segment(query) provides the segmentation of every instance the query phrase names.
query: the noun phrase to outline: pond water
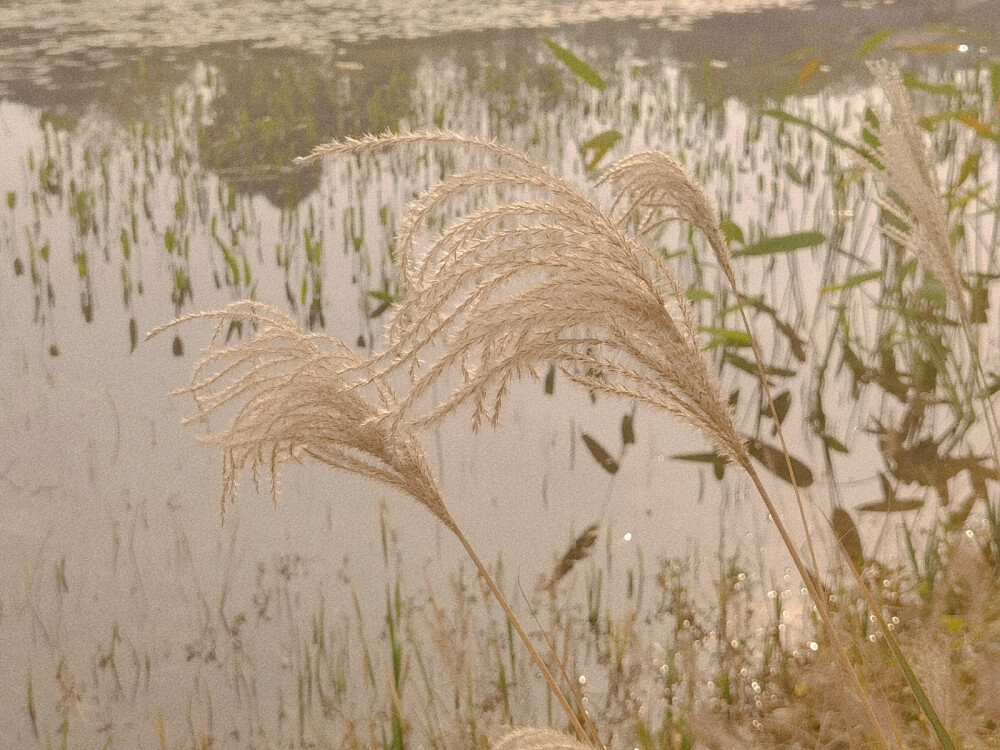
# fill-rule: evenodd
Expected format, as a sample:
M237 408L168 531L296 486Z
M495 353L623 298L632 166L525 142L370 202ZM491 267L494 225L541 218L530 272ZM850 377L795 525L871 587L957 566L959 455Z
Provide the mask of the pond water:
M330 714L303 676L326 658L346 675L361 671L365 621L376 643L391 583L406 578L416 611L426 607L424 589L451 591L459 548L424 510L382 488L308 463L285 468L278 505L243 476L237 500L220 523L221 456L194 440L204 426L181 426L194 405L168 392L187 383L212 330L196 321L144 342L145 333L177 317L251 296L287 311L306 328L339 337L363 352L378 350L387 301L400 290L388 249L409 199L464 162L456 153L422 149L295 170L290 161L323 140L391 129L439 127L501 139L583 186L594 181L585 141L611 129L623 135L600 164L646 147L681 156L749 247L762 236L823 234L789 264L747 254L739 270L771 333L764 336L790 406L788 424L816 426L809 394L826 393L826 434L851 450L835 473L849 500L818 479L808 496L818 512L878 498L881 464L869 416L883 414L885 396L851 393L880 374L829 353L857 300L827 302L832 286L878 267L876 213L856 176L835 187L824 171L850 176L850 160L795 117L857 143L864 106L876 98L858 50L880 30L891 30L881 49L910 61L929 82L960 80L975 89L977 71L996 55L997 22L987 4L782 2L588 3L345 3L191 2L24 2L0 7L0 510L0 667L10 687L0 697L0 733L11 746L212 747L299 747L316 739L311 720ZM709 450L689 429L647 410L591 397L557 375L551 395L538 379L516 385L499 431L473 435L462 414L427 433L426 443L456 518L487 560L501 564L510 588L531 592L575 535L594 522L600 526L609 606L631 606L634 579L652 587L660 556L716 559L720 536L756 561L773 549L766 518L734 470L718 482L710 465L670 457ZM717 277L684 229L663 236L664 247L685 251L677 264L707 327L737 327L717 306ZM741 427L764 442L775 442L738 354L723 338L715 354L726 391L739 392ZM977 174L997 174L996 157L959 124L939 136L938 145L961 155L975 152ZM553 58L543 33L592 63L609 83L603 92L587 86ZM823 443L805 427L790 431L793 451L823 475ZM987 210L970 217L965 233L990 248L997 226ZM877 354L881 319L859 311L850 321ZM894 533L881 515L860 525L869 549ZM765 589L784 573L780 555L750 572ZM621 468L611 474L588 451L583 435L607 448ZM636 443L622 440L625 417L635 420ZM995 205L994 186L974 198ZM338 645L318 647L317 629ZM793 616L803 602L789 594Z

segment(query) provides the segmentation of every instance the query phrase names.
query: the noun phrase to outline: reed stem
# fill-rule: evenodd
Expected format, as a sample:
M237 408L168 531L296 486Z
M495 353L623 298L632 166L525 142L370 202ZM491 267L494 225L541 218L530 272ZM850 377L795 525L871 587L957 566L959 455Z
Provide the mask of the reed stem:
M792 559L794 565L801 576L823 620L827 625L827 632L839 661L860 699L867 718L876 734L876 738L880 746L888 750L889 742L853 665L850 661L837 633L827 606L825 597L818 585L815 577L806 566L798 552L793 541L769 495L759 475L752 465L748 463L742 466L755 485L767 509L771 519Z
M532 658L541 671L543 677L560 703L579 739L583 742L596 742L601 747L599 738L589 736L544 661L521 624L519 619L487 568L457 525L451 529L470 557L503 610L508 620L517 632Z

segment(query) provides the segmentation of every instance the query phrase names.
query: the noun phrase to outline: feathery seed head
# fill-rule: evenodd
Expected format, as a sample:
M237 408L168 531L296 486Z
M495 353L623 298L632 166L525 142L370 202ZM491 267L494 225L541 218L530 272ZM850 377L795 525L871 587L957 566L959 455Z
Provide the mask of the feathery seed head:
M404 264L409 293L396 308L389 331L389 349L373 363L381 377L404 371L411 383L393 418L420 425L431 423L467 402L473 404L473 424L498 421L502 400L511 382L549 362L558 362L570 378L593 390L636 399L667 410L704 432L721 453L740 462L748 461L717 380L702 357L694 324L680 285L660 254L626 229L626 222L603 211L580 191L521 154L488 142L447 133L414 133L327 144L312 155L374 151L401 144L443 144L478 150L503 164L450 176L411 204L397 243ZM665 207L706 232L728 273L728 252L709 202L679 164L665 156L646 153L613 166L607 179L632 195L629 210ZM429 239L417 258L416 241L431 214L458 196L486 196L500 185L520 190L524 200L485 207L457 220L443 232ZM425 407L427 396L442 383L452 390L442 402ZM647 190L645 181L659 179L664 186Z
M269 469L271 493L277 501L277 480L281 463L307 455L329 465L384 482L412 496L452 530L454 526L416 436L396 422L384 418L394 407L392 394L386 387L378 388L375 402L365 395L366 361L338 340L322 335L304 333L291 319L275 309L254 301L237 302L218 312L198 314L182 318L149 334L153 337L167 327L198 318L214 318L218 324L216 336L232 325L260 326L254 337L231 346L207 349L188 386L174 393L193 395L200 413L186 421L203 420L229 406L236 410L228 428L202 438L205 442L220 445L223 451L223 484L222 507L235 496L236 473L249 464L257 487L260 467Z
M879 204L906 229L885 228L884 233L910 251L944 286L949 297L964 311L965 307L961 277L949 236L947 209L938 187L934 165L911 107L900 72L894 64L883 60L870 63L869 67L883 91L892 111L883 115L879 131L880 147L877 155L884 167L884 172L876 173L876 177L883 180L890 193Z
M638 235L643 236L651 234L667 222L682 220L692 225L705 235L721 268L735 289L735 278L731 263L731 254L714 209L703 189L681 163L669 155L654 151L644 151L629 156L612 165L602 176L598 183L612 183L620 189L613 210L620 215L620 221L633 214L638 214Z

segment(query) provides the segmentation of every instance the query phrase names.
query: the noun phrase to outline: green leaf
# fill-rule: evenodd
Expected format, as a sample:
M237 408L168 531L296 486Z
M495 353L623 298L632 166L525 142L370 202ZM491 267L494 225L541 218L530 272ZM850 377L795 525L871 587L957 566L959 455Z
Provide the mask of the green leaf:
M963 211L968 204L977 199L990 188L990 184L986 183L959 195L953 197L948 203L949 211L954 210ZM955 227L954 232L964 231L964 227L960 224Z
M851 276L842 283L822 287L820 291L824 294L837 292L849 289L880 278L884 275L884 270L880 269Z
M989 308L989 289L980 281L971 289L971 299L970 322L974 324L985 324L987 321L987 312Z
M397 298L388 291L380 290L373 290L368 292L369 296L381 302L375 309L368 313L368 318L373 319L378 318L388 310L392 305L396 303Z
M881 126L880 119L874 110L869 107L865 107L862 118L863 124L861 135L862 140L872 153L877 153L882 147L881 139L877 135Z
M558 563L553 573L552 579L549 585L552 586L567 575L577 562L586 559L597 538L599 526L595 523L589 526L577 537Z
M597 463L609 473L613 474L617 473L619 466L618 462L612 457L604 447L588 434L582 433L582 440Z
M746 444L748 452L766 468L784 481L791 483L792 477L788 470L785 455L782 450L754 438L749 438ZM789 457L797 485L802 488L810 487L814 480L811 470L801 461L793 457Z
M777 420L779 424L783 424L791 405L792 398L789 391L785 390L773 398L774 405L777 416ZM765 404L761 410L762 416L771 417L770 407Z
M134 317L129 319L130 353L135 351L138 344L138 330L137 323Z
M834 508L830 522L835 535L843 550L848 556L859 571L865 567L865 557L859 533L856 525L848 512L840 506Z
M777 237L765 238L732 253L733 257L750 256L759 256L790 252L803 248L816 246L827 240L823 233L816 231L810 232L796 233Z
M704 289L692 287L686 290L684 295L688 300L693 302L696 301L710 300L715 298L714 294Z
M980 163L980 152L972 152L967 155L963 162L954 187L956 189L960 187L971 175L978 175Z
M867 37L857 50L856 55L859 59L867 56L880 46L891 35L892 31L890 28L882 28L877 30Z
M800 70L796 78L796 85L801 86L809 80L820 68L822 64L821 58L815 57L807 61Z
M634 444L636 440L634 429L634 418L632 414L626 414L622 416L621 427L621 431L622 441L624 445Z
M738 355L730 351L726 351L723 356L724 361L742 370L755 377L759 375L756 363ZM787 368L783 368L775 366L765 366L765 374L769 376L782 377L792 377L797 374L795 370Z
M589 139L581 145L581 150L585 156L588 151L593 151L593 155L586 164L587 171L592 171L600 161L612 147L620 141L623 136L618 130L607 130Z
M125 228L122 228L120 234L120 242L123 256L126 261L130 260L131 252L131 246L129 234Z
M916 75L912 73L902 73L902 83L908 88L915 90L919 90L934 94L950 97L961 97L961 91L953 84L948 83L942 84L932 84L918 79Z
M729 219L722 219L719 226L728 242L737 242L741 244L745 244L744 234L739 226Z
M786 164L784 167L784 171L786 175L792 183L800 187L804 185L805 181L803 177L792 164Z
M836 146L850 150L856 153L879 169L884 167L871 152L845 140L833 132L806 120L776 108L764 110L760 115L776 119L780 122L799 126L816 133L824 137Z
M828 449L841 453L848 454L849 452L848 448L839 440L825 432L820 432L819 436L824 442Z
M712 339L706 347L706 349L710 349L721 346L749 347L751 344L750 336L745 331L703 326L700 330L711 335Z
M589 85L602 92L607 87L604 80L594 69L571 52L548 37L544 37L545 42L556 57L576 75Z

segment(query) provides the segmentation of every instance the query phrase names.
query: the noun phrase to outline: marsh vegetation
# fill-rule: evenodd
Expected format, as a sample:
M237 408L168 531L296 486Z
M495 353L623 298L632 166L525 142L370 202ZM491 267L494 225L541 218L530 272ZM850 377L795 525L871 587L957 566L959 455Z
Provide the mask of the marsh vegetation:
M828 63L809 53L774 63L783 90L752 105L724 95L726 66L707 64L697 75L636 51L614 58L582 39L515 39L504 60L415 61L393 72L345 57L334 71L290 65L230 80L218 65L197 66L165 96L160 119L130 123L113 141L93 116L43 118L19 151L21 178L4 183L4 315L25 325L19 378L47 380L45 436L58 434L60 412L78 413L95 431L66 458L90 473L97 516L80 515L92 538L110 538L96 579L70 533L43 531L63 496L20 468L6 469L5 480L42 504L42 520L13 528L11 549L38 550L5 587L0 632L5 647L33 644L25 659L7 657L23 688L3 709L12 736L29 745L192 746L485 747L511 725L571 727L611 747L640 747L993 746L1000 717L1000 687L995 682L1000 534L996 505L996 262L1000 68L965 31L934 28L921 43L890 29L860 40L850 54L898 59L902 75L857 64L837 85L819 85ZM224 499L240 496L219 529L217 458L157 444L167 419L123 426L118 394L90 388L86 399L61 389L99 337L69 334L66 320L114 321L99 346L164 392L190 376L210 328L193 320L141 345L142 332L200 309L219 309L214 346L191 386L223 451ZM193 475L182 493L140 495L115 474L127 462ZM390 490L309 464L284 466L281 486L233 486L251 463L276 480L281 462L308 457L394 486ZM502 591L560 687L545 683L495 596ZM520 443L542 413L546 466L531 470ZM689 545L661 541L687 519L722 530ZM351 535L366 534L373 551L359 569L340 559ZM292 167L291 158L333 137L322 165ZM432 513L398 523L406 493ZM14 449L14 460L43 462L45 447ZM552 746L553 736L519 735L504 742ZM481 549L471 569L452 555L463 546ZM529 544L488 544L498 527ZM172 423L191 409L155 401ZM350 140L382 129L422 135ZM771 528L776 519L788 526L786 553ZM9 403L12 422L39 419ZM158 346L164 360L134 365ZM463 462L482 470L456 480ZM424 563L445 549L446 564Z

